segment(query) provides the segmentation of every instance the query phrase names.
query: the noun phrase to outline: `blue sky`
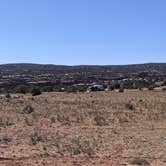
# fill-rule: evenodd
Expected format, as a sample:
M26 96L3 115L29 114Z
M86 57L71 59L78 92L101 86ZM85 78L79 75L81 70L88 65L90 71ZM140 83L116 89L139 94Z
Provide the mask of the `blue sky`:
M70 65L91 64L125 64L151 62L166 62L166 9L166 0L2 0L0 3L0 63L18 63L22 62L35 63L45 63Z

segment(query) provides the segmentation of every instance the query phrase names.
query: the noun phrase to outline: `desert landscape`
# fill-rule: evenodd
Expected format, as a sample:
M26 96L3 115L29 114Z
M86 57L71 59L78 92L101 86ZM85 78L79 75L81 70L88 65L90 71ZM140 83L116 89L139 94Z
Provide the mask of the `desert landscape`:
M32 97L32 94L12 94L8 96L1 93L0 97L0 165L9 166L43 165L66 166L87 166L96 165L100 166L135 165L149 165L156 166L161 165L166 165L166 99L166 92L160 89L151 91L147 90L125 90L124 94L116 91L83 93L74 93L58 92L42 93L41 95Z
M1 0L0 5L0 120L0 166L166 166L166 46L166 0L68 0Z

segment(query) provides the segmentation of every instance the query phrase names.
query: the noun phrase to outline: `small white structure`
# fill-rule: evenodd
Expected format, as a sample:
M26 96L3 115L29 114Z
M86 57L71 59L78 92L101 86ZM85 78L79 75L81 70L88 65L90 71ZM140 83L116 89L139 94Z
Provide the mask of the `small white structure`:
M87 92L96 91L104 91L104 86L102 85L95 85L97 84L93 85L89 87L88 86Z

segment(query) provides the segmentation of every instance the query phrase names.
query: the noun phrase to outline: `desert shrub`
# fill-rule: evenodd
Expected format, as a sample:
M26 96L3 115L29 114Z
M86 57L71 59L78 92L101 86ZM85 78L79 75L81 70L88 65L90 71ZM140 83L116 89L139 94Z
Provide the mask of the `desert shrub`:
M10 93L7 93L5 97L8 99L12 98L11 97Z
M166 87L165 87L161 89L164 91L166 91Z
M150 86L149 85L148 90L154 90L154 86Z
M116 88L112 85L110 87L109 85L109 90L112 91Z
M139 87L139 90L142 91L144 89L141 87Z
M126 89L135 89L136 87L136 82L133 80L125 80L127 81L123 81L123 87Z
M113 84L113 88L115 89L119 89L120 87L120 83L117 82Z
M6 135L1 139L0 138L0 142L5 143L3 144L7 144L11 142L12 142L12 138L11 138Z
M34 112L34 108L30 105L26 105L28 106L25 106L22 112L25 114L32 114L30 113Z
M86 140L81 138L82 137L74 137L76 138L71 138L70 142L66 144L60 143L58 140L57 148L57 152L61 154L61 155L65 155L63 154L66 153L66 152L71 154L72 155L87 154L85 155L91 156L95 154L96 152L96 148L97 150L98 146L97 142L91 140L91 141L87 139Z
M80 85L76 86L76 91L81 92L86 92L86 91L88 87L87 85Z
M103 126L108 125L105 118L101 116L97 115L94 119L95 122L97 126Z
M85 140L82 145L81 147L81 151L85 154L87 154L89 156L95 155L95 153L97 145L93 142L91 143L90 141L86 140Z
M16 87L15 90L16 93L20 93L25 94L29 92L29 90L27 86L25 85L20 85Z
M31 92L32 96L42 95L40 94L42 93L40 89L36 87L32 88Z
M70 125L71 123L69 116L66 116L58 114L57 117L57 121L61 123L66 125Z
M75 137L77 138L73 138L71 141L71 144L69 150L73 155L76 155L81 154L81 145L79 137Z
M8 118L0 117L0 127L4 127L14 125L13 121L7 117Z
M124 88L120 88L119 91L121 93L125 92L124 91Z
M135 108L133 103L129 102L127 103L126 103L125 107L130 110L134 110Z
M35 145L39 143L40 142L44 142L45 140L45 138L37 132L34 132L34 134L30 136L30 143L31 141L32 145Z
M72 86L68 86L67 88L66 86L65 92L72 93L74 93L78 91L76 87Z
M129 122L128 118L125 116L121 116L123 117L119 117L119 122L120 124L127 123Z
M55 123L56 122L56 118L55 117L51 117L50 121L52 122L50 123Z
M53 92L54 90L53 86L44 86L42 89L43 92Z
M34 122L33 124L33 119L31 118L26 117L25 120L26 125L31 126L33 126Z
M166 86L166 82L165 79L162 85L162 86Z
M139 166L143 165L142 166L150 165L150 164L147 160L138 158L133 159L130 163L133 165L141 165Z

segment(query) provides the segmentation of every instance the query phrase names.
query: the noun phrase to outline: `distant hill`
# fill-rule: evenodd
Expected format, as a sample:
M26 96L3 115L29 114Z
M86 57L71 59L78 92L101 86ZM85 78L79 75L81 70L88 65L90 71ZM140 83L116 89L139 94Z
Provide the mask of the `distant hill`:
M103 66L93 65L70 66L57 65L53 65L31 64L22 63L20 64L6 64L0 65L0 72L2 73L11 74L15 73L20 74L35 73L39 73L43 74L45 73L56 74L75 73L89 73L90 75L97 74L105 74L107 73L109 75L131 75L133 74L145 72L149 74L154 74L165 75L166 73L166 63L151 63L143 64L123 65L107 65Z
M112 89L118 89L122 84L125 89L145 88L144 87L153 89L158 84L162 85L166 85L166 63L153 63L145 64L123 65L107 65L103 66L93 65L69 66L57 65L25 64L8 64L0 65L0 92L6 93L7 92L21 92L18 89L24 85L24 91L26 86L26 91L30 92L33 87L37 87L44 91L64 91L68 92L85 91L87 90L88 86L93 84L104 85L104 87L112 87Z

